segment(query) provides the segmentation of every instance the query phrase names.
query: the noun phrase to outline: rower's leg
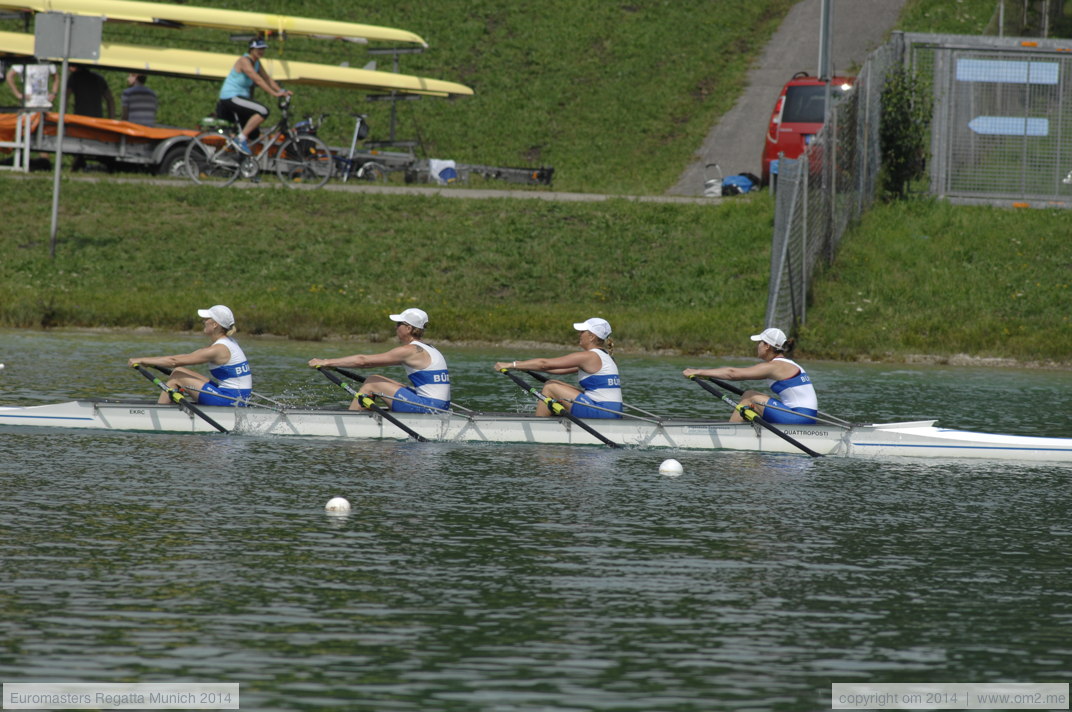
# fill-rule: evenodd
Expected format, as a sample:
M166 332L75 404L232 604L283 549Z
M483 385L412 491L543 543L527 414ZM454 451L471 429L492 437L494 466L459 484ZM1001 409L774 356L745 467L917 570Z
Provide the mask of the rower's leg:
M765 403L769 400L769 396L754 390L746 390L743 394L739 404L751 408L758 414L762 416ZM744 418L737 409L734 411L730 418L730 422L737 423L744 422Z
M185 388L190 389L187 397L194 401L198 400L199 392L209 380L200 374L181 367L173 370L171 376L167 382L168 387L174 389ZM166 404L171 402L170 395L166 392L162 392L157 402L161 404Z
M373 375L368 377L358 390L358 392L364 395L370 395L374 393L383 394L387 396L394 396L397 391L404 387L404 384L379 375ZM359 401L355 398L351 403L349 407L350 410L367 410L360 405Z
M561 402L567 410L571 409L572 403L561 401L575 399L582 391L574 386L559 380L550 380L545 383L541 393L546 397L550 397ZM552 415L550 408L542 400L537 406L535 414L538 416L544 417Z

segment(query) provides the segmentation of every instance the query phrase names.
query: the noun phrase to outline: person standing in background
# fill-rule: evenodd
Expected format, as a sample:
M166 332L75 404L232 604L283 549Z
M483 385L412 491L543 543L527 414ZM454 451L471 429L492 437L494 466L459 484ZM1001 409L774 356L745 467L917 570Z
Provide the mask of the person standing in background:
M17 64L10 67L6 74L6 82L15 97L25 109L49 109L59 90L59 76L54 65L46 63L36 64ZM49 89L49 74L53 78ZM19 87L19 79L22 79L22 88Z
M91 117L113 119L115 115L115 104L113 94L104 77L81 65L71 63L67 84L68 101L73 95L74 101L74 110L67 112ZM107 105L107 115L104 114L102 103Z
M155 126L158 103L158 98L156 92L146 86L147 77L142 74L129 73L127 77L128 88L121 93L121 119L147 126Z

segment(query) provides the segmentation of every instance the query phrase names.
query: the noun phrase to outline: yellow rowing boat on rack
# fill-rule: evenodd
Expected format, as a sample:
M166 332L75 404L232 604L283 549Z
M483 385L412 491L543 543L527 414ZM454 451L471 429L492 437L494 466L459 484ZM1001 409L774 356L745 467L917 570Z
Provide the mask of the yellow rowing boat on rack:
M278 82L373 91L389 91L445 97L472 95L473 89L459 83L396 73L270 58L264 58L262 62L267 72ZM237 54L229 54L103 42L97 61L78 60L83 64L118 70L217 80L225 78L234 65ZM34 36L26 33L0 32L0 53L33 57L34 53ZM52 57L42 57L38 59L59 59Z
M52 12L78 15L103 16L106 20L172 27L193 26L242 31L248 31L338 39L356 42L378 41L407 43L427 47L427 43L418 35L405 30L355 23L245 11L125 0L0 0L0 8L36 12Z

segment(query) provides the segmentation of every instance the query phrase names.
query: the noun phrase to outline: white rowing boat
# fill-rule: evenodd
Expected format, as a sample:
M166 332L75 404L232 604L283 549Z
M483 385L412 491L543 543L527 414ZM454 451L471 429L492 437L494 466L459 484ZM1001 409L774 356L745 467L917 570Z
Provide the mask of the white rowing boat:
M1072 462L1072 438L1048 438L971 432L937 427L934 420L843 426L828 424L777 426L787 435L822 455L864 458L904 457L1008 460L1026 462ZM216 431L206 421L175 406L138 401L83 400L26 407L0 407L0 425L175 433L211 433ZM801 453L794 445L761 428L721 421L677 418L673 419L590 420L586 422L613 442L629 447ZM428 440L444 442L529 443L568 445L602 445L598 439L568 420L513 413L463 413L421 414L391 413L398 421ZM241 435L341 437L363 439L407 439L407 435L396 425L374 413L331 409L243 408L200 406L200 410L228 430Z

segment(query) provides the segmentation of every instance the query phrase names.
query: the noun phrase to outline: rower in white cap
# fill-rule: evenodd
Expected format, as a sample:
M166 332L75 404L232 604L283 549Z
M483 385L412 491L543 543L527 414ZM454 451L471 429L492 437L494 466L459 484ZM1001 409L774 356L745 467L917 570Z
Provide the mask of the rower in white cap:
M398 340L402 345L380 354L368 355L361 354L333 359L314 358L307 363L311 367L374 368L396 365L403 365L412 387L379 374L369 376L359 389L359 394L384 397L390 404L390 410L400 412L433 413L449 409L451 392L449 371L443 355L435 348L421 341L428 322L428 315L421 309L409 308L398 314L391 314L389 318L395 322ZM350 404L351 411L363 409L356 397Z
M753 335L749 338L757 344L757 356L763 361L753 366L743 368L729 367L706 369L687 368L683 372L684 377L703 376L730 381L759 380L768 379L775 398L752 389L744 391L740 404L752 408L765 420L771 423L788 424L811 424L818 413L817 397L809 376L801 366L787 357L796 344L779 328L768 328L759 334ZM731 422L744 422L740 411L735 409L730 419Z
M572 325L579 333L579 343L583 350L559 357L497 362L494 370L510 369L545 372L557 375L577 373L579 377L579 387L556 379L546 381L541 393L562 403L575 417L590 418L621 418L622 404L621 382L618 368L611 355L613 348L610 325L604 318L594 317ZM535 412L539 416L550 416L551 412L545 401L540 401Z
M190 353L170 356L135 358L128 359L129 366L138 365L170 369L170 377L166 384L173 389L180 388L187 389L191 399L203 405L237 406L245 405L252 392L252 377L249 363L242 349L232 337L236 330L235 319L231 310L223 305L216 305L210 308L198 310L197 314L203 320L203 332L213 340L212 345ZM199 364L211 364L210 373L219 383L214 383L210 378L184 367ZM172 402L167 391L161 393L159 404Z

